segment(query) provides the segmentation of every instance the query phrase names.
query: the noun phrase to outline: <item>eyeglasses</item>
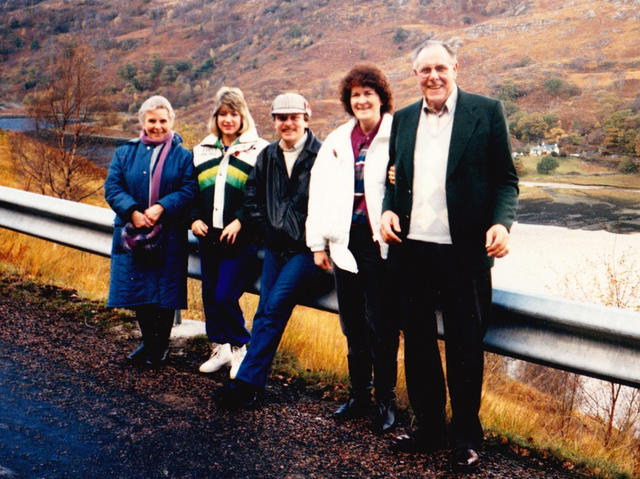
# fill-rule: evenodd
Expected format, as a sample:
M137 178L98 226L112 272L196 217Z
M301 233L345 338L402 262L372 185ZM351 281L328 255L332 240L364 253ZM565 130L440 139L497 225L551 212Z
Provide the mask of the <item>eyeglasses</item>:
M298 120L303 117L301 113L294 113L290 114L276 114L275 113L274 118L281 122L285 122L289 119L294 122L298 121Z
M429 66L425 66L416 71L417 76L426 77L430 76L434 70L438 75L447 74L451 67L449 65L439 64L433 67Z

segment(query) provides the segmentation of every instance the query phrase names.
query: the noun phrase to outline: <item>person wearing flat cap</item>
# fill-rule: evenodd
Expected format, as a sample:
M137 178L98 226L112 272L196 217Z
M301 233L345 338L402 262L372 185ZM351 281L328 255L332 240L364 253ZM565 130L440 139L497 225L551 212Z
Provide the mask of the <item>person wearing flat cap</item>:
M245 184L244 215L247 226L264 241L264 257L260 285L260 297L258 307L254 317L249 347L234 379L227 383L219 396L218 405L227 408L252 408L259 407L274 356L292 311L304 291L313 283L320 270L315 264L313 254L306 245L305 234L310 173L321 144L308 127L311 111L310 105L303 96L296 93L284 93L277 96L271 105L271 113L279 140L268 145L259 153L256 163Z

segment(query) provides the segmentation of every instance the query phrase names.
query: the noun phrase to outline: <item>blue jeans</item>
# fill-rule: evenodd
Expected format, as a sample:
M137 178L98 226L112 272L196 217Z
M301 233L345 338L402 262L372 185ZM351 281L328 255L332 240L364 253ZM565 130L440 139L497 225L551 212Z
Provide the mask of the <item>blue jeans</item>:
M245 320L239 304L239 299L246 287L252 268L252 264L256 259L256 245L247 245L233 247L217 244L212 244L204 240L200 240L200 249L202 289L202 299L206 322L206 330L208 338L211 342L222 344L229 343L234 346L240 346L249 342L250 336L245 326Z
M301 253L286 257L278 256L266 248L264 259L261 280L261 290L259 304L254 318L249 348L236 376L237 379L247 382L258 388L264 388L278 346L292 311L305 287L311 282L319 269L315 267L312 253Z

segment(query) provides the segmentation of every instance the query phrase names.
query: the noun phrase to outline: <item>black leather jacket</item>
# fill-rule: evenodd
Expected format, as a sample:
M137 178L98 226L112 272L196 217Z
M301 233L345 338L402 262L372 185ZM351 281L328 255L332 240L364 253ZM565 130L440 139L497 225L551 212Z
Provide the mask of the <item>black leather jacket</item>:
M245 184L244 209L245 221L257 236L256 241L262 239L266 247L275 253L292 254L302 252L309 252L305 242L305 225L307 213L310 172L321 144L311 131L307 130L308 136L304 146L293 167L290 179L287 173L283 153L277 141L268 145L259 155L255 166Z

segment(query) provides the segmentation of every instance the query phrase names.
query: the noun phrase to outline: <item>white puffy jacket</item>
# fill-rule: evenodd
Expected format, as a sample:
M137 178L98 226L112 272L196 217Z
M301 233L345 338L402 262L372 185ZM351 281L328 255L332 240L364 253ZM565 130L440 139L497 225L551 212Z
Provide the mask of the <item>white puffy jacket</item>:
M308 212L306 223L306 242L311 251L322 251L328 243L330 256L335 264L341 269L355 273L358 271L355 258L348 248L354 198L354 171L355 161L351 140L351 133L356 124L356 118L352 119L331 132L323 143L311 172ZM392 118L391 114L385 113L377 134L368 149L364 169L364 187L368 213L373 235L373 240L379 243L382 257L386 259L388 246L380 237L380 224L387 172L389 141Z

